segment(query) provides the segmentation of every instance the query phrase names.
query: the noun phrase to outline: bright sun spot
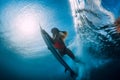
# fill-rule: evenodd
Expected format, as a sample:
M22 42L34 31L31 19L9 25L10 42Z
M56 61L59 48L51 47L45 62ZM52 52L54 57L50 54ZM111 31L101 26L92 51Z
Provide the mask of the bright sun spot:
M26 10L22 12L14 19L13 23L16 28L16 33L17 31L19 35L19 32L21 34L23 34L21 35L28 37L26 36L30 36L34 35L34 34L38 28L37 28L39 25L39 17L38 12L37 14L34 10L30 9L26 9Z
M24 55L26 56L27 55L31 56L32 54L36 54L41 51L42 54L42 52L46 47L44 42L42 38L40 33L40 29L39 26L41 22L42 28L47 29L48 29L50 28L45 25L46 24L49 22L49 16L53 15L52 14L50 10L49 12L49 9L42 7L42 5L32 4L15 4L13 5L8 5L4 10L3 12L2 10L3 16L3 18L2 18L4 22L5 27L4 27L6 31L8 31L9 34L4 34L6 38L6 39L8 42L10 47L14 48L14 50L15 50L24 56ZM48 11L47 13L45 12ZM45 55L44 53L43 55Z

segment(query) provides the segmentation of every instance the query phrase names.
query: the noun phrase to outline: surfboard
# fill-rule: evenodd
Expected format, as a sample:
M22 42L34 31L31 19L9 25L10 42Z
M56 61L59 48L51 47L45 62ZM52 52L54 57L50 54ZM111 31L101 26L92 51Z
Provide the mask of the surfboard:
M52 39L48 33L43 29L40 27L42 38L43 36L43 39L45 42L48 48L54 56L65 68L65 70L68 70L73 78L73 76L76 77L77 75L71 68L63 59L58 50L54 47Z

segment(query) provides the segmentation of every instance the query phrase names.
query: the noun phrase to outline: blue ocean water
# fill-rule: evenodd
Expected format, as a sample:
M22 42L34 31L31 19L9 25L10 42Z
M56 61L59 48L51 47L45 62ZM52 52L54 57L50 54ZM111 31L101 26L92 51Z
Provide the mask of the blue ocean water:
M14 79L18 80L19 79L24 79L45 80L63 80L70 79L70 75L68 73L64 73L64 67L58 62L47 48L42 38L40 33L39 26L40 25L51 35L50 29L54 27L58 27L59 29L64 30L68 32L68 36L65 42L68 47L72 50L77 57L83 59L87 65L88 66L78 65L80 64L73 65L71 64L75 64L69 59L70 58L65 56L65 60L68 60L68 63L75 67L77 66L79 75L77 79L79 80L83 77L88 80L99 80L93 76L97 73L97 77L102 77L98 76L101 72L103 70L106 74L110 71L106 70L103 69L102 70L103 66L99 68L99 62L101 65L102 61L103 60L91 59L94 58L86 54L82 57L83 53L81 54L79 53L79 49L81 53L83 49L81 43L78 43L81 46L77 47L77 41L80 40L76 38L77 36L76 28L74 26L74 22L75 22L72 15L72 12L69 0L0 0L0 52L0 78L4 80ZM113 15L115 19L120 16L120 5L119 0L97 0L98 2L101 1L101 3L104 9L111 12ZM118 69L117 65L112 69ZM118 59L116 62L112 61L119 64L119 63ZM100 78L106 80L106 78L104 79L105 76L102 76L103 78ZM84 1L88 2L88 0L82 0ZM111 72L115 73L116 70L115 71L111 71ZM105 69L108 67L109 66L105 66ZM102 69L100 72L98 69ZM91 62L86 62L89 60ZM107 64L110 65L111 67L111 64ZM107 59L106 62L108 61ZM92 72L93 74L90 73Z

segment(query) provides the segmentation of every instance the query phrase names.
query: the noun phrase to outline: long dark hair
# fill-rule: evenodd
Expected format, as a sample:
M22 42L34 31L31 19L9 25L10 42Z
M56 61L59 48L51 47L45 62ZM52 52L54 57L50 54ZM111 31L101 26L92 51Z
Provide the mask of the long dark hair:
M51 29L51 32L54 34L56 34L60 32L61 31L57 28L55 27Z

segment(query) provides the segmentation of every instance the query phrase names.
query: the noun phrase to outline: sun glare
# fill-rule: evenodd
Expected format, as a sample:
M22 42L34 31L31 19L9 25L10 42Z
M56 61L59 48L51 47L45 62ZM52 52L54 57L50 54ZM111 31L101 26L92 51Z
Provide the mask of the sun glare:
M15 51L23 55L23 56L30 55L30 57L33 53L33 55L38 53L39 52L44 50L45 48L46 47L44 42L40 33L40 27L39 29L40 22L43 29L44 28L45 30L49 29L49 25L48 27L47 24L52 18L49 18L53 15L50 9L49 11L49 8L46 8L39 4L40 5L36 4L25 4L27 3L21 4L23 3L17 4L13 3L13 5L10 5L12 4L6 6L6 7L2 12L3 17L2 18L3 23L4 21L4 26L3 30L8 31L8 34L4 34L4 36L9 44L10 47L14 48Z
M30 36L34 35L35 31L39 28L35 28L39 26L39 19L38 15L35 11L31 9L28 9L22 12L14 19L13 24L15 25L16 29L16 30L18 33L19 35L19 33L25 36Z

